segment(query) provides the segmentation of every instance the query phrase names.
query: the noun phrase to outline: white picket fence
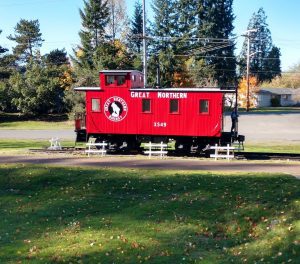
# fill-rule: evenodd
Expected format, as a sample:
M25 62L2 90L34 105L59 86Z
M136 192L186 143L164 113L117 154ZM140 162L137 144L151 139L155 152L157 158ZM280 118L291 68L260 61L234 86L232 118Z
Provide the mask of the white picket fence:
M215 158L216 161L219 158L226 158L227 160L235 158L234 157L234 153L235 147L233 147L228 144L226 145L228 146L219 146L216 144L215 146L211 146L210 149L214 149L215 151L215 153L214 154L210 154L210 158Z
M60 138L52 138L48 141L50 142L50 147L48 147L48 150L60 150L62 149L61 145L61 141Z
M148 154L149 159L154 155L159 155L161 159L162 158L169 152L165 149L167 149L168 145L163 143L162 141L159 145L159 143L154 143L150 142L145 144L144 145L145 148L149 148L150 149L143 152L146 154Z
M86 145L87 149L85 151L88 155L89 158L90 154L101 154L101 156L102 156L106 155L107 149L106 151L106 146L109 144L104 142L106 141L101 142L103 143L88 142ZM97 147L101 147L102 148L97 148Z

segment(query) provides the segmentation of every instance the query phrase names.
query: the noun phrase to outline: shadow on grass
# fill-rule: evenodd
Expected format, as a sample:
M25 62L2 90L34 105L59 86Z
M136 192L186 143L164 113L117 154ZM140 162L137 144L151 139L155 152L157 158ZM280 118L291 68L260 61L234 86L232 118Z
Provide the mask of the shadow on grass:
M2 217L0 228L0 263L32 260L36 263L54 262L113 263L137 263L141 262L160 263L223 263L253 261L277 263L285 261L299 262L299 217L299 192L300 182L291 177L279 175L271 176L267 174L220 174L189 172L152 171L128 169L97 169L63 168L40 166L0 166L0 206Z
M25 115L18 113L0 113L0 124L6 122L4 123L23 121L36 121L55 122L59 122L68 121L68 115L66 114L58 114L38 115Z

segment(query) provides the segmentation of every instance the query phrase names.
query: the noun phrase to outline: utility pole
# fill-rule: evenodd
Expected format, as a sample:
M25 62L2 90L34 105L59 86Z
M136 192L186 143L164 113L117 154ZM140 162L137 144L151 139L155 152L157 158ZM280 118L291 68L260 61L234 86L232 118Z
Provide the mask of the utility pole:
M143 64L144 82L144 89L147 85L147 55L146 38L146 9L145 0L143 0Z
M247 87L246 104L246 111L249 112L250 106L250 84L249 80L250 64L250 57L255 54L250 54L250 36L252 32L257 32L257 29L251 29L246 31L246 35L242 35L246 37L247 37L247 71L246 75L247 83Z

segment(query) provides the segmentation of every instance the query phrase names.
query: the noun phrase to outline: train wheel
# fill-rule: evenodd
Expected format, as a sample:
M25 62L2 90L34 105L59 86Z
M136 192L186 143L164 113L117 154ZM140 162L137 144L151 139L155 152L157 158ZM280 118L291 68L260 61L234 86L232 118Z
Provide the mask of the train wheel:
M105 141L103 138L99 137L98 136L95 140L95 143L103 143L103 141ZM103 146L96 146L96 147L98 150L103 148L101 147Z
M175 147L175 153L179 154L180 155L187 155L191 153L191 145L190 143L182 142L176 142Z

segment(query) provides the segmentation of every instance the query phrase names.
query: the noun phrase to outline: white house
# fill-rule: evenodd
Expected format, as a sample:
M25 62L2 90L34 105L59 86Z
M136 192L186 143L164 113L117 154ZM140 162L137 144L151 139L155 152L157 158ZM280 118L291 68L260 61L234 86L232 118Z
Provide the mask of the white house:
M300 104L300 88L296 89L290 88L261 88L257 93L257 107L268 107L272 106L271 100L273 99L277 99L280 104L280 106L293 106L297 104Z

